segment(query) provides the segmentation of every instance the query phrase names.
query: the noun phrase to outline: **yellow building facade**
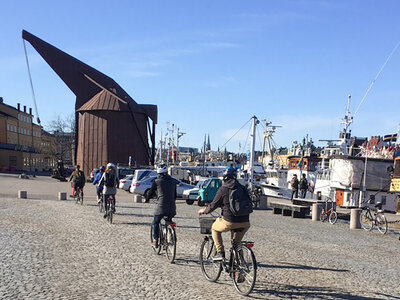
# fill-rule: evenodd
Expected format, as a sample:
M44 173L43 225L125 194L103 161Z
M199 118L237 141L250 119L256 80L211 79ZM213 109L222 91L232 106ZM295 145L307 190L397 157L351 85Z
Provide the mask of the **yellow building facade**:
M35 124L33 120L32 109L27 110L26 106L17 105L17 107L13 107L4 103L3 98L0 98L0 171L41 171L46 169L53 168L56 164L55 158L47 156L45 160L43 152L52 152L45 147L50 147L56 144L51 141L55 139L47 134L46 138L42 138L43 131L40 125Z

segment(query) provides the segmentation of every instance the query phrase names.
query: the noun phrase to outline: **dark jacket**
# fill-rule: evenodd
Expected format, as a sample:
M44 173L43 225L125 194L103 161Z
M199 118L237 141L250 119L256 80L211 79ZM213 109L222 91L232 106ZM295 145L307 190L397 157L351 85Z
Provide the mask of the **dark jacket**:
M210 213L216 209L220 207L222 209L222 213L223 219L227 221L232 223L236 223L249 222L249 215L241 216L234 216L230 210L229 195L230 191L240 184L237 180L231 179L224 182L217 192L212 202L209 204L204 212L206 214Z
M154 180L151 188L148 194L148 198L152 198L157 190L157 201L158 203L154 213L154 215L176 215L176 203L175 205L176 197L176 187L179 183L179 181L175 179L168 175L159 175L159 177Z
M302 178L300 181L300 189L307 189L308 187L308 182L306 178Z

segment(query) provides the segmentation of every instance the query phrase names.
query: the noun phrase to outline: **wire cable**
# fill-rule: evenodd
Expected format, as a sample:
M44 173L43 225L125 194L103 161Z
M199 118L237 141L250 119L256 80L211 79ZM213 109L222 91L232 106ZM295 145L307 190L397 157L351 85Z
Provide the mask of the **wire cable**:
M397 49L400 45L400 41L399 41L390 54L376 75L374 79L371 83L363 97L354 114L353 113L353 117L356 115L360 107L364 101L372 87L378 78L388 62Z
M223 148L234 136L241 130L250 122L251 118L235 133L235 134L230 137L232 138L229 138L227 142L226 142L220 147Z
M28 72L31 88L32 95L34 103L35 110L36 116L37 114L37 119L38 125L42 125L41 124L37 107L36 99L34 91L33 83L31 75L29 63L27 53L26 46L24 38L23 41L24 49L26 61Z

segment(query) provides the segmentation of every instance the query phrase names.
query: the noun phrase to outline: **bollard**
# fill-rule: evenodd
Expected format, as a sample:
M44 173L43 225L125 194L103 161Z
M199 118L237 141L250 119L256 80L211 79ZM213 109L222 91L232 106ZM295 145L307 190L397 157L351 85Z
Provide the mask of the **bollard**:
M320 216L322 209L322 205L318 203L314 203L312 206L312 221L318 221L320 220Z
M27 199L27 191L25 191L19 190L18 193L18 198L21 199Z
M59 192L58 195L58 199L61 200L66 200L67 198L67 193L65 192Z
M361 227L360 221L361 209L355 208L357 209L351 209L350 222L350 229L360 229Z
M268 207L267 203L268 197L265 195L261 195L260 198L259 207L257 207L261 210L266 210Z
M142 196L135 194L134 193L133 198L134 202L137 203L142 203Z

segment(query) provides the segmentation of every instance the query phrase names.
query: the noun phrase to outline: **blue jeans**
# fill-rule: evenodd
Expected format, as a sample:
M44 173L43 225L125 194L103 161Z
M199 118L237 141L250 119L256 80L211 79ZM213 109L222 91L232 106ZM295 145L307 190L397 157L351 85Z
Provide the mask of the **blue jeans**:
M300 192L301 192L300 195L301 193L300 197L304 199L306 196L307 189L301 189Z
M165 218L166 216L167 222L172 222L172 218L176 215L174 214L164 215L164 214L162 215L154 215L154 218L152 223L153 227L153 238L154 240L158 240L159 236L159 226L160 222L164 216Z

